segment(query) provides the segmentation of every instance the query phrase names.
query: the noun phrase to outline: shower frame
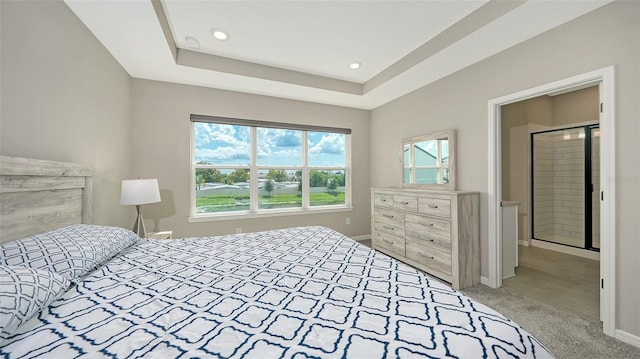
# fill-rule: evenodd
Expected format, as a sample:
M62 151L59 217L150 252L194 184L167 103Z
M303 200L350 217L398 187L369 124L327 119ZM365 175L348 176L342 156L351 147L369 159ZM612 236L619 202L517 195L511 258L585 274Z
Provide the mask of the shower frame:
M530 205L530 213L531 239L582 249L598 252L600 251L600 247L593 247L593 226L592 221L587 221L588 218L593 219L593 207L592 195L594 191L592 159L593 142L592 133L595 130L599 130L600 124L584 124L580 125L530 132L530 194L531 198ZM571 130L576 129L584 129L584 189L583 193L584 203L584 219L583 223L584 229L584 245L580 247L536 237L535 216L535 180L534 135L548 133Z

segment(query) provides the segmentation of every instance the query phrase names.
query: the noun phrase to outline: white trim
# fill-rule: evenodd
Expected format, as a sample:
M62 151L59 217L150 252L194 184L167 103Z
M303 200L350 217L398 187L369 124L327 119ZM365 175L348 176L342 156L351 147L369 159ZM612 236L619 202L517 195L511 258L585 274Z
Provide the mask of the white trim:
M501 127L500 108L505 105L544 95L583 88L587 85L600 85L600 94L603 107L600 117L601 143L601 189L605 195L604 199L601 203L601 250L600 273L605 285L601 292L601 317L604 334L615 336L615 296L616 292L615 255L615 198L615 129L614 66L609 67L582 74L490 100L488 104L489 153L488 162L488 262L489 276L487 280L488 286L496 288L501 286L501 259L500 242L501 219L499 215L499 203L501 195L501 156L500 131Z
M637 336L619 329L615 329L615 338L621 341L636 347L640 348L640 336Z
M298 215L313 215L325 213L348 212L353 211L353 207L349 206L319 206L305 209L301 208L289 209L281 209L261 210L260 212L254 213L245 211L231 212L217 212L219 213L209 215L205 214L191 216L187 218L189 223L244 219L274 217Z
M259 206L259 190L258 186L259 182L259 178L257 164L257 158L256 154L258 153L257 127L253 126L249 127L250 139L250 159L251 159L249 171L250 175L249 181L250 185L249 191L250 201L250 207L249 211L252 213L257 213ZM192 146L192 150L195 154L195 142ZM196 172L193 169L192 172Z
M489 280L489 278L484 276L481 276L480 280L481 284L485 285L490 287Z
M310 192L309 183L310 179L309 175L310 171L308 164L308 132L303 130L302 135L302 149L303 153L302 160L302 171L301 180L303 184L308 184L301 186L302 203L302 208L310 208ZM346 202L346 195L345 200Z
M189 212L191 216L195 215L196 199L195 183L197 176L196 178L194 167L195 158L194 147L194 142L195 130L193 125L190 121L189 125L190 129L190 147L189 156L190 178L189 191L190 203L190 207Z
M501 220L499 203L501 199L500 195L502 186L501 181L501 118L501 111L500 107L507 103L503 101L490 100L488 104L489 108L489 132L488 137L489 149L488 167L489 165L488 178L489 187L488 191L488 272L487 285L493 288L498 288L502 286L502 261L500 260L502 253L499 238L501 238Z
M352 184L352 161L351 154L352 156L351 147L352 143L351 142L351 134L345 136L345 157L346 155L345 162L345 204L351 207L353 203L352 200L352 195L353 191Z
M535 239L531 239L531 246L534 247L550 250L567 254L598 261L600 260L600 254L599 252L583 249L569 246L553 243Z
M601 190L605 194L604 199L601 203L601 259L600 272L605 284L604 289L601 289L601 317L604 333L613 336L616 328L615 322L616 314L616 254L616 195L615 186L616 174L615 165L616 161L615 148L615 98L614 94L615 84L615 75L613 66L602 70L600 89L601 103L603 103L603 108L600 114L601 148L600 160L601 172L600 176Z

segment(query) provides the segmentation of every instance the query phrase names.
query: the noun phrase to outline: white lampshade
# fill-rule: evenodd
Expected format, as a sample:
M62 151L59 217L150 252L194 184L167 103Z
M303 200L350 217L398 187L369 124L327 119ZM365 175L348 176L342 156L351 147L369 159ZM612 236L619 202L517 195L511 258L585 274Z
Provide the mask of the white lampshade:
M121 205L139 205L151 203L156 203L161 201L158 183L157 179L135 179L131 180L122 180L121 199Z

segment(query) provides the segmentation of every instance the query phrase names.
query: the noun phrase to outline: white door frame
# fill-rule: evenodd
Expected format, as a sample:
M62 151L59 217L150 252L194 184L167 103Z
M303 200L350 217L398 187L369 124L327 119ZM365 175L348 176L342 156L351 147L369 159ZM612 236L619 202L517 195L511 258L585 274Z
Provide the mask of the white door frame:
M500 207L502 183L501 178L501 106L540 96L574 90L594 85L599 85L601 106L600 119L600 132L601 148L600 161L601 165L600 180L603 197L601 201L601 231L600 266L601 285L600 294L600 311L604 333L611 336L615 335L615 258L615 222L615 135L614 66L604 68L494 99L488 102L489 131L488 135L489 147L488 170L489 175L488 202L488 263L489 275L485 284L494 288L502 287L501 234L501 224Z

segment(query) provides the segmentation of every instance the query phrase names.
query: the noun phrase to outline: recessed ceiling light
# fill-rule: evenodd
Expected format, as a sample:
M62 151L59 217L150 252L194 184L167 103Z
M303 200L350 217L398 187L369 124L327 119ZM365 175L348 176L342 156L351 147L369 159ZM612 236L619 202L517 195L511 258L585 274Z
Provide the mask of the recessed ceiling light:
M215 29L211 29L211 34L217 39L223 41L227 40L229 36L228 35L225 31L220 29L214 28Z
M349 68L354 70L360 68L361 64L362 63L355 61L357 62L353 62L349 64Z
M194 37L190 36L186 36L185 38L185 42L189 48L195 49L199 49L200 47L199 41Z

